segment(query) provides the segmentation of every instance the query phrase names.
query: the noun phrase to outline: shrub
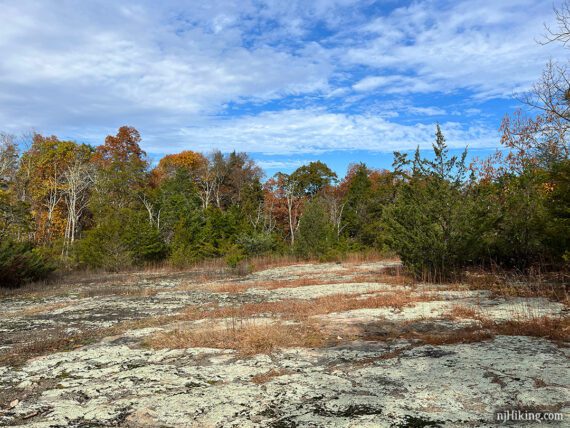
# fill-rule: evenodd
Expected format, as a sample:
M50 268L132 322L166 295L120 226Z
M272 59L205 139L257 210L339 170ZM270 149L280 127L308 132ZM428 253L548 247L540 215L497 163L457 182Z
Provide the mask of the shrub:
M0 286L5 287L17 287L29 282L44 279L55 269L53 263L38 250L33 248L32 244L14 242L9 240L5 240L0 243Z
M241 261L245 259L245 255L241 249L236 245L237 246L233 246L226 252L225 259L225 260L228 266L234 269L236 268Z
M240 235L237 239L237 244L241 246L246 254L250 256L259 255L275 251L277 245L274 236L270 234L262 233L253 233L249 234L244 234Z
M121 216L107 218L93 229L87 232L85 238L80 241L77 248L77 253L80 263L92 268L100 268L110 271L116 271L134 265L139 265L147 262L160 260L166 256L167 249L158 232L145 218L138 213L132 212L123 212Z
M297 255L304 258L315 257L323 257L330 251L334 244L335 240L335 235L332 224L330 223L328 215L322 202L316 199L307 204L305 211L301 217L298 231L296 237L294 251Z

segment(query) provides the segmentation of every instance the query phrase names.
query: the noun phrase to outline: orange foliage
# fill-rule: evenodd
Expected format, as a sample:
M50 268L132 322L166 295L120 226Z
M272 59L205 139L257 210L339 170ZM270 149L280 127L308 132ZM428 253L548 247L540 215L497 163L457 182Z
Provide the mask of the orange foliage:
M161 159L157 167L152 172L154 182L159 183L166 178L172 177L176 170L181 169L188 171L192 175L197 175L207 166L207 159L202 154L188 150L175 154L167 155Z

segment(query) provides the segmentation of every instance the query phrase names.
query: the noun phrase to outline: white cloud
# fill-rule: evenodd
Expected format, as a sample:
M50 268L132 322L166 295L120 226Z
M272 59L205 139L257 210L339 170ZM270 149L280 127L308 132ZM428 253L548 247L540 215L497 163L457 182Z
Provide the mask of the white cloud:
M403 93L410 92L442 91L447 92L462 88L468 88L481 98L509 96L515 91L526 88L536 79L549 56L561 53L557 46L539 46L535 40L540 38L543 22L551 20L552 11L550 3L531 0L482 0L475 3L467 1L429 1L413 2L410 6L398 8L387 16L381 16L353 30L366 37L367 42L356 45L352 42L339 49L339 60L349 64L365 65L377 70L384 70L385 76L370 76L363 79L353 87L357 90L367 91L379 89Z
M278 170L295 169L310 162L309 160L297 160L290 159L286 160L259 160L256 162L258 166L265 170Z
M291 110L276 112L267 112L254 116L248 116L221 122L217 121L214 127L207 123L190 128L180 129L178 139L181 143L172 150L189 149L208 152L215 148L225 151L234 150L268 154L300 154L319 153L338 150L366 150L384 152L413 149L418 145L422 148L429 148L434 140L435 123L407 125L396 123L377 116L357 115L331 113L318 109L310 110ZM469 126L456 122L448 122L441 125L450 147L462 148L468 145L472 147L494 147L498 143L498 132L483 125ZM159 147L149 144L148 151L158 151Z
M408 112L415 115L432 116L441 116L446 114L445 110L439 107L417 107L413 106L408 108Z
M141 129L147 150L163 154L187 147L207 151L215 147L269 153L314 153L333 150L362 149L385 151L429 145L433 139L432 123L404 124L411 114L424 119L439 115L450 145L496 146L496 125L452 121L446 112L460 110L463 121L484 115L473 100L457 100L452 108L424 98L442 95L453 97L467 88L477 100L508 96L515 90L527 87L538 76L547 56L559 53L556 46L539 47L534 40L552 15L550 3L533 0L457 0L423 0L398 8L396 2L381 2L382 10L367 0L317 0L313 2L269 0L214 0L205 2L93 0L79 3L71 0L0 2L0 127L12 133L32 127L46 133L97 143L119 126L129 124Z
M437 90L437 86L433 83L428 82L418 77L391 75L389 76L370 76L363 79L353 85L353 89L357 91L368 91L380 89L383 93L390 94L401 94L433 92Z
M192 11L201 25L187 24L186 19L172 20L160 9L101 2L101 10L89 6L55 7L51 3L22 1L17 3L0 3L0 12L5 17L0 32L0 102L16 109L28 107L26 119L38 126L50 125L64 117L97 120L97 116L129 118L138 114L173 115L199 115L217 113L225 103L244 100L271 100L294 94L303 94L328 89L327 79L333 67L313 52L291 54L285 50L262 45L245 48L242 42L243 33L232 26L241 15L237 11L232 15L214 13L206 18L204 10ZM221 9L232 11L230 5L223 4Z

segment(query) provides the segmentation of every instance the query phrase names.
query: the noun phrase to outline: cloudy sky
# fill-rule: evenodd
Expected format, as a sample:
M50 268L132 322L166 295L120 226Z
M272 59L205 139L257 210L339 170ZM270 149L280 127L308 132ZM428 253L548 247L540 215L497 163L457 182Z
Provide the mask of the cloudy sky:
M499 143L497 130L502 116L518 106L512 95L529 87L539 76L546 61L565 54L558 45L539 46L544 23L552 22L552 1L543 0L431 0L409 1L387 0L273 0L144 1L0 0L0 130L15 133L31 130L98 145L121 125L135 126L143 135L143 147L152 158L186 149L208 152L215 148L250 152L270 174L278 170L288 170L308 161L322 158L342 173L349 162L365 161L373 166L389 166L392 151L431 146L436 121L441 124L450 146L459 148L468 144L474 153L488 151Z

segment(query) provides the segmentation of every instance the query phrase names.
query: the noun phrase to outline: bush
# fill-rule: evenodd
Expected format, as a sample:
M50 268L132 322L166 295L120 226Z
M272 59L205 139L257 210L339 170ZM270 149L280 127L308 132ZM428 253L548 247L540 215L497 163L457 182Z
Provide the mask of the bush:
M277 246L275 239L273 235L264 233L253 233L251 234L246 234L240 235L237 239L237 244L241 246L246 254L250 256L261 255L267 253L274 252Z
M80 263L92 268L99 268L109 271L117 271L133 265L140 265L146 262L161 260L166 256L167 248L161 239L157 230L142 216L138 213L130 212L123 212L121 216L107 218L94 229L87 232L85 238L78 243L77 254Z
M316 199L307 204L305 211L301 217L298 231L296 237L294 251L298 256L305 258L316 257L320 258L325 256L332 248L335 242L335 236L332 224L330 223L328 215L322 202Z
M225 260L228 266L231 268L235 269L241 261L245 259L245 255L241 249L237 246L232 246L227 252L225 256Z
M0 286L12 288L20 286L28 282L35 281L47 278L51 272L55 270L54 264L37 249L34 249L32 245L28 243L21 243L5 240L0 243Z
M79 241L76 249L79 262L91 268L100 268L109 271L116 271L132 265L133 261L133 257L127 246L123 241L121 236L123 228L121 222L116 219L110 219L104 223L100 224L94 229L87 232L85 238Z

